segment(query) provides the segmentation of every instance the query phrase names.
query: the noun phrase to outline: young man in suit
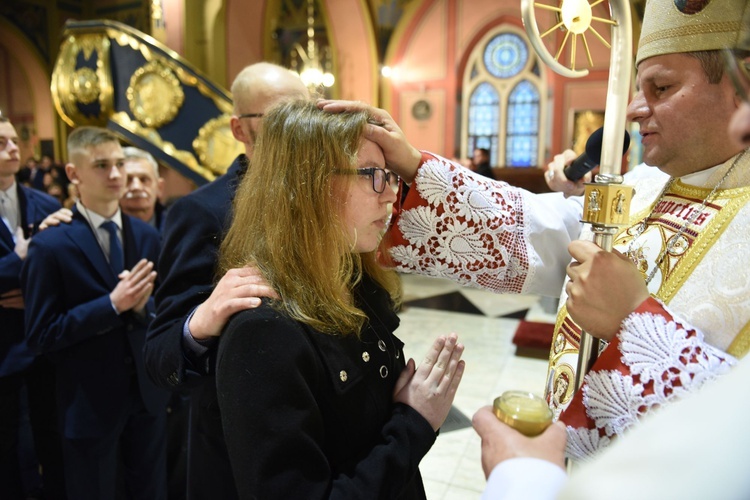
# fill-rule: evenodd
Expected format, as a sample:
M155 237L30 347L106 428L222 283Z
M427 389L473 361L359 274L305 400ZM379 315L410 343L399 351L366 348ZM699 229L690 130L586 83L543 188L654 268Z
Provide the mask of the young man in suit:
M64 453L66 486L70 498L111 499L115 497L118 462L122 463L125 486L130 497L142 499L166 499L165 432L165 406L168 393L157 388L147 379L141 353L148 324L153 314L152 292L156 275L152 268L158 256L159 236L154 228L121 212L119 202L125 189L124 155L116 136L107 130L95 127L80 127L69 135L67 176L77 187L80 197L75 207L72 222L47 229L34 238L30 245L21 280L27 307L26 334L29 345L53 359L57 381L57 396Z
M4 331L0 338L0 438L0 488L3 492L3 498L16 499L26 498L21 479L22 475L19 465L19 430L21 419L22 386L26 386L29 414L37 458L44 471L43 492L45 498L64 498L64 486L60 438L55 420L54 387L54 373L48 358L36 355L27 345L24 336L24 302L21 293L20 273L31 236L42 219L59 208L59 203L49 195L18 184L14 178L20 165L17 133L11 122L0 115L0 236L0 322Z

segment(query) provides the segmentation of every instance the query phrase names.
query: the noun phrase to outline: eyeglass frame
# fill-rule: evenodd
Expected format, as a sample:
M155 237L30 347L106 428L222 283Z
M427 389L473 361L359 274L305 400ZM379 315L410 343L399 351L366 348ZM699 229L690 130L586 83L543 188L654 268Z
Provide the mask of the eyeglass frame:
M400 177L395 172L387 171L385 169L377 167L365 167L361 168L357 168L353 170L337 170L334 172L341 174L347 174L363 176L371 176L372 180L372 188L375 193L380 194L384 193L387 186L391 186L391 177L395 178L396 184L397 186L400 181ZM376 172L382 172L382 188L379 192L376 188Z
M725 69L730 79L737 94L743 102L750 103L750 96L747 89L750 89L750 64L747 60L750 56L750 52L730 49L723 49L722 53L724 60Z
M240 118L262 118L264 115L264 113L245 113L243 114L236 115Z

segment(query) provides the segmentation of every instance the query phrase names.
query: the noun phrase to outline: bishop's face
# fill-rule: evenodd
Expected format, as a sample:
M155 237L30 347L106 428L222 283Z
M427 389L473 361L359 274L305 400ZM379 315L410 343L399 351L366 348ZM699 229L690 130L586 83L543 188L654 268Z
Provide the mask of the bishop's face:
M710 83L699 59L683 54L669 54L646 59L639 64L637 79L637 91L628 107L628 120L639 123L644 162L677 177L709 168L724 162L739 151L734 143L727 136L726 127L737 106L735 91L727 75L718 83Z

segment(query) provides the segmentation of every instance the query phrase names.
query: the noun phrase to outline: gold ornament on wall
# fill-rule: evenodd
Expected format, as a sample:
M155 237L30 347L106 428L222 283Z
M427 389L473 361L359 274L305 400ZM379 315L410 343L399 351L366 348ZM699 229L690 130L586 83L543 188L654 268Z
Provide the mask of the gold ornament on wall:
M105 35L93 33L86 33L76 36L68 36L64 38L51 80L51 92L53 101L60 116L69 126L92 125L103 126L113 108L113 86L109 71L109 57L110 41ZM79 106L88 106L85 110Z
M92 68L84 67L75 71L71 78L71 90L74 97L80 102L84 104L89 104L93 102L99 97L101 90L96 72Z
M193 147L198 155L201 164L205 165L216 174L220 175L225 173L228 167L237 156L244 152L244 146L239 141L235 140L231 132L229 115L225 114L210 120L200 129L199 134L193 142Z
M157 128L172 121L178 113L184 101L184 94L179 80L171 70L157 61L151 61L134 72L130 80L130 84L126 92L131 112L136 119L147 127Z

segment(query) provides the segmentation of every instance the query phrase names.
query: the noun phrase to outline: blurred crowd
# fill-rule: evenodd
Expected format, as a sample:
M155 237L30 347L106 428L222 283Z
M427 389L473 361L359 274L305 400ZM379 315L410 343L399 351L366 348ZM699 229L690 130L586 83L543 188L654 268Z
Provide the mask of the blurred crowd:
M76 197L75 187L70 182L65 173L64 164L58 162L48 155L44 155L38 160L33 157L28 158L23 166L16 175L16 181L25 186L45 192L58 200L63 207L69 208L75 204Z

